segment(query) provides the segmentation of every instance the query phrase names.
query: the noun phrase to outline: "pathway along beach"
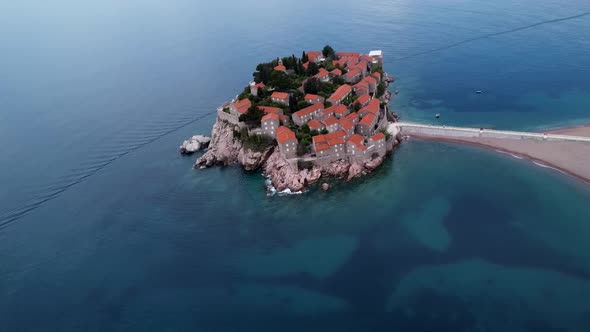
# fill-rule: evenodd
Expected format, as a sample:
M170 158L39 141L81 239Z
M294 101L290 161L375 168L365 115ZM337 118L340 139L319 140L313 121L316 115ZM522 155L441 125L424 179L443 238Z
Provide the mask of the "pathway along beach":
M543 165L557 169L565 173L580 179L590 184L590 143L582 142L560 141L545 141L501 138L481 137L443 137L431 135L419 134L412 133L407 136L424 139L448 142L469 144L493 149L498 151L505 152L525 158L529 159ZM587 125L578 127L566 128L550 131L546 133L566 135L590 137L590 125Z

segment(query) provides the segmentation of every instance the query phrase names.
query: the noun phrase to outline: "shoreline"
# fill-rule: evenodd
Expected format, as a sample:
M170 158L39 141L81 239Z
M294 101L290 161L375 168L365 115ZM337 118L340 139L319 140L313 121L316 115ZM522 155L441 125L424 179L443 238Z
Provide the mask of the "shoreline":
M546 168L551 168L563 174L570 176L587 184L590 185L590 170L585 172L579 172L576 162L579 163L580 155L573 153L571 155L572 160L565 161L559 160L559 164L550 158L545 158L541 155L548 153L555 152L555 154L564 153L563 149L556 145L549 142L541 143L546 145L541 150L537 149L532 149L529 151L524 151L531 142L515 140L509 142L505 139L487 139L467 137L461 138L453 138L416 134L406 135L417 139L451 143L464 144L471 146L493 150L497 152L510 155L518 159L525 159L530 161L538 166ZM559 128L547 132L547 133L564 134L574 134L584 136L590 136L590 124L580 126ZM586 154L588 162L584 165L590 165L590 154ZM587 149L590 153L590 144L587 144ZM590 166L585 168L590 169Z

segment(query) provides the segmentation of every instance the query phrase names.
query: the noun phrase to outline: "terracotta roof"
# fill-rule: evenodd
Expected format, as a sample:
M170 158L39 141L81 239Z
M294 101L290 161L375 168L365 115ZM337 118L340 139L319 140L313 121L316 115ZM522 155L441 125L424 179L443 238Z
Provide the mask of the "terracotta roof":
M325 77L329 75L329 73L326 69L322 68L320 68L318 72L314 77L320 78Z
M336 54L337 56L342 58L343 57L348 57L346 58L355 57L359 57L360 53L358 52L337 52Z
M308 51L307 54L309 60L312 61L316 59L317 58L322 56L322 52L318 51Z
M263 111L263 112L267 114L270 113L279 114L279 113L282 109L276 107L262 106L257 107Z
M327 141L326 140L324 135L317 135L312 137L313 143L313 144L317 144L323 142Z
M275 69L273 70L278 71L286 71L286 67L283 65L279 65L273 68Z
M380 81L381 79L381 74L379 72L375 72L370 75L373 76L375 78L376 78L377 81Z
M348 111L346 106L341 104L337 105L331 106L325 109L324 113L325 115L327 110L328 111L331 113L339 114L341 115L345 115L347 112Z
M380 132L381 133L378 133L372 136L371 139L375 141L383 139L385 139L385 135L384 134Z
M320 130L322 128L322 124L317 120L314 119L307 122L307 123L310 128L310 129L315 130Z
M290 140L293 141L297 141L297 139L295 133L288 128L283 126L280 126L276 131L277 139L278 143L284 143Z
M306 94L304 97L305 100L311 99L312 100L318 100L319 96L314 94Z
M262 88L266 87L264 83L260 82L261 83L256 84L255 87L258 88Z
M338 131L331 133L323 135L327 141L343 137L347 136L346 135L346 133L342 130L338 130Z
M345 118L339 121L341 127L345 130L349 130L354 127L354 123L351 121Z
M271 98L282 99L287 99L289 96L289 94L284 92L273 92L271 96Z
M241 114L246 113L248 109L252 106L251 102L249 99L245 98L246 99L239 100L238 102L234 103L234 105L239 113Z
M330 147L327 142L321 142L313 145L316 151L321 151L329 149Z
M368 111L376 115L378 114L380 107L380 100L375 98L370 100L366 108L367 108Z
M301 117L323 109L323 104L319 103L318 103L307 107L294 113L294 115Z
M331 147L332 146L340 144L345 144L345 141L343 137L339 137L328 141L328 143Z
M345 119L352 122L358 118L358 114L356 113L352 113L348 115L343 119Z
M332 106L327 108L322 111L322 114L326 116L330 116L334 114L334 106Z
M363 79L363 80L369 83L370 84L375 84L377 83L375 78L371 76L368 76Z
M361 60L367 61L368 63L372 63L373 60L370 56L366 55L362 55L358 58Z
M371 113L367 113L361 120L359 123L362 124L369 126L373 125L373 121L375 120L375 114Z
M338 119L333 116L332 116L323 120L326 126L331 126L337 123L338 121Z
M361 73L359 69L357 68L355 68L347 72L344 76L347 77L351 78L357 75L360 75Z
M364 106L365 105L368 103L371 97L367 94L365 94L360 96L356 99L355 103L358 103Z
M279 115L275 113L269 113L262 117L261 121L272 120L280 121L279 120Z
M284 115L279 115L279 119L282 121L284 121L288 118Z
M364 150L367 148L364 144L363 145L364 139L361 135L357 134L355 134L348 138L347 142L349 142L355 145L357 149Z
M340 69L336 68L337 69L332 70L330 73L334 75L338 76L342 75L342 71Z
M308 62L303 63L303 67L306 69L308 69L309 64L309 60Z
M328 98L335 101L340 100L349 93L350 93L351 89L352 89L350 85L345 84L336 89L337 90Z
M347 62L346 59L341 59L339 60L335 60L333 61L333 65L336 67L343 67L345 66Z

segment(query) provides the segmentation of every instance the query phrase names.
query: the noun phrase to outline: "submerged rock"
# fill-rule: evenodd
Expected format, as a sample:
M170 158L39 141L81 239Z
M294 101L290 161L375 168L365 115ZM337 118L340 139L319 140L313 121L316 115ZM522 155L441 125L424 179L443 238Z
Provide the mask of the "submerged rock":
M185 140L179 148L180 153L183 154L191 154L200 150L207 147L209 144L211 140L211 138L205 136L199 135L195 135L197 136L192 136L189 140Z
M324 191L328 191L330 189L330 185L327 183L323 183L322 186L322 190Z

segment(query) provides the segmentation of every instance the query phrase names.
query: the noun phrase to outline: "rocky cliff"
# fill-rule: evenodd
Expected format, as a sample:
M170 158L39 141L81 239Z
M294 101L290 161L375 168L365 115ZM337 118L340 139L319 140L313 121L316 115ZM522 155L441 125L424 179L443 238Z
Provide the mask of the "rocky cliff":
M225 166L233 164L238 164L247 171L262 169L277 191L283 191L288 189L292 192L298 192L326 177L337 178L348 181L367 174L371 172L383 163L384 158L378 157L364 163L350 163L346 161L337 161L324 166L314 166L310 168L299 169L296 162L285 160L280 154L278 148L274 146L260 152L245 148L239 140L234 137L234 126L228 122L218 119L212 128L211 139L207 152L196 161L195 168L204 168L219 165ZM401 140L400 137L391 137L387 143L388 152L392 152Z

